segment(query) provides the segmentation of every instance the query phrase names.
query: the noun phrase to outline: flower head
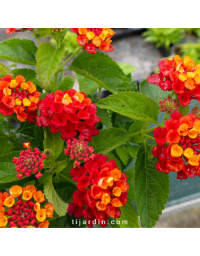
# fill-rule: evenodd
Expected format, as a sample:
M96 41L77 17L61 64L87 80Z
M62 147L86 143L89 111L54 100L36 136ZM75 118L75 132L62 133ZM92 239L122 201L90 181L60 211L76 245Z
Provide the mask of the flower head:
M154 131L154 136L156 139L157 145L153 147L152 153L154 157L158 158L159 161L156 164L156 169L160 172L169 173L170 171L177 172L177 178L180 179L191 177L198 176L200 177L200 135L200 118L199 118L193 114L189 114L185 116L180 115L182 114L177 112L177 111L172 114L170 119L166 120L164 129L165 133L161 132L161 128L157 127Z
M190 57L186 56L182 59L177 55L171 60L167 59L159 60L158 64L160 72L159 74L154 74L146 79L150 83L158 85L162 90L166 91L170 91L172 90L177 93L180 103L183 107L191 103L191 99L196 99L200 101L200 64L195 65L195 63Z
M113 30L109 28L72 28L72 31L78 35L77 38L77 43L78 41L79 45L84 46L85 50L90 53L93 54L94 54L98 51L96 51L97 48L103 51L107 51L110 52L114 50L114 48L110 43L112 42L111 37L115 34Z
M170 97L167 97L167 99L162 99L164 100L159 102L160 106L160 110L163 112L169 113L170 114L178 110L179 107L180 109L180 105L177 103L178 102Z
M192 114L193 114L199 118L200 118L200 110L196 105L192 110Z
M68 147L69 148L65 149L65 154L70 156L70 158L75 159L75 164L79 166L80 166L81 161L87 162L85 161L89 160L89 156L91 155L93 151L93 147L89 146L88 145L89 142L84 140L83 136L79 136L79 139L74 138L73 140L68 140L67 143Z
M40 197L37 196L38 193L42 194L44 198L44 194L36 189L34 185L28 185L23 188L17 185L10 188L9 193L5 194L0 193L0 199L3 198L0 207L0 227L17 228L28 228L33 227L44 228L48 228L50 222L45 219L52 218L54 211L54 206L50 203L46 204L43 209L40 204L41 202ZM42 201L44 203L45 199Z
M89 227L93 227L93 221L98 221L102 227L107 226L107 221L109 217L115 218L119 218L121 214L120 207L126 204L127 200L127 192L129 188L127 181L127 177L125 173L121 172L117 166L115 160L108 161L107 157L101 154L93 154L90 158L85 164L79 167L73 168L69 171L74 181L77 181L77 186L78 190L73 193L73 203L69 203L68 211L69 215L73 215L77 218L83 217L87 220L87 224Z
M34 122L37 116L36 111L38 107L40 99L40 92L36 90L36 86L30 81L26 82L24 77L20 75L16 76L14 79L9 75L5 75L7 76L1 78L0 81L0 113L4 115L11 115L15 113L18 120L19 120L24 123L27 119L29 123L30 122Z
M81 135L84 139L89 141L92 140L92 137L98 135L98 130L94 125L100 121L98 115L97 117L96 105L92 103L85 93L81 92L77 92L73 89L62 92L63 91L59 90L54 93L51 93L47 95L39 106L40 114L37 118L37 122L36 122L38 126L49 126L52 133L60 132L62 139L66 140L75 138L77 135Z
M22 178L25 176L29 176L28 177L32 174L35 174L35 177L38 179L43 176L39 170L42 170L44 165L43 162L44 158L45 160L46 158L45 154L40 152L38 148L34 148L34 150L31 150L30 145L30 143L24 143L24 148L27 148L27 150L25 150L21 151L20 156L19 158L15 157L14 156L13 161L16 165L17 177L21 179Z

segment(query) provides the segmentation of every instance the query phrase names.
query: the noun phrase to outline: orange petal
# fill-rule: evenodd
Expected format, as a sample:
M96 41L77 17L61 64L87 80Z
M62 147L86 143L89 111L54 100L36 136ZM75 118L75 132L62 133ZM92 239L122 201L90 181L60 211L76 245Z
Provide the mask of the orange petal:
M107 207L104 203L103 205L100 201L98 202L96 202L96 208L101 211L105 211Z
M28 201L32 198L33 194L32 192L28 191L24 191L22 195L22 199L26 201Z
M121 201L117 198L114 198L111 202L112 206L117 207L123 206L122 205Z
M200 131L200 120L198 120L194 122L193 127L194 129L198 130L199 133Z
M104 193L102 197L101 203L106 205L109 204L111 199L109 194L108 193Z
M195 139L198 135L199 134L198 130L194 129L190 129L188 135L190 138Z
M172 145L171 150L171 156L174 157L180 157L183 153L183 148L178 145L179 144L174 144L176 145Z
M199 166L199 160L198 156L195 155L191 157L188 161L189 164L193 166Z
M2 215L0 215L0 227L5 227L7 225L8 221L6 216Z
M111 177L115 178L114 179L114 181L118 181L121 177L121 171L117 168L116 168L112 170L111 173Z
M38 228L48 228L49 226L49 221L46 220L44 221L43 222L39 224Z
M191 158L193 155L193 149L189 148L188 148L184 150L183 155L188 158Z
M17 185L15 185L11 187L9 191L10 193L13 197L17 197L21 195L22 193L22 187Z
M41 203L45 201L44 194L43 195L42 191L38 191L33 194L33 199L34 197L35 201Z
M120 196L122 191L121 190L119 187L114 187L112 193L113 191L113 194L114 196L119 197Z
M36 214L36 218L39 222L43 222L46 218L46 210L44 209L40 209Z
M4 204L5 206L10 208L11 207L14 205L15 201L14 197L12 196L7 197L4 201Z

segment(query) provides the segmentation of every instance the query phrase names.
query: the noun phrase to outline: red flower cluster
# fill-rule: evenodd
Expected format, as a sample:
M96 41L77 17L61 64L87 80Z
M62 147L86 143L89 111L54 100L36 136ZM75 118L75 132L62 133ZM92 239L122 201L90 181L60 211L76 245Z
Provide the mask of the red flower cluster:
M40 95L41 93L36 90L36 86L30 81L26 82L24 77L20 75L16 76L13 80L11 75L5 75L7 76L1 78L0 81L0 112L4 115L11 115L15 112L17 116L17 119L23 122L27 120L29 121L27 122L34 122L37 116L36 111L38 107Z
M79 136L79 139L74 138L73 140L68 140L67 142L68 148L64 150L66 155L69 155L71 159L75 159L75 165L80 166L82 160L83 161L85 162L89 160L89 157L93 151L93 147L89 146L88 145L88 141L84 141L84 138L81 136Z
M153 156L158 158L159 160L156 164L156 169L160 172L169 173L170 171L177 172L177 179L186 179L189 177L200 176L200 155L198 150L200 150L200 118L199 118L192 114L187 115L182 117L181 113L175 112L170 116L173 117L165 122L164 128L157 127L154 131L153 134L157 143L157 145L153 148L152 152Z
M12 34L14 32L23 32L27 30L32 30L35 28L23 28L19 29L13 28L7 28L6 31L6 33L11 33Z
M95 125L100 120L96 113L96 105L92 103L85 93L81 92L77 92L73 89L63 92L59 90L54 93L51 93L46 96L40 105L38 109L40 110L40 116L38 116L36 122L38 126L49 126L52 133L61 132L62 139L66 140L75 138L78 134L82 136L85 140L91 141L92 137L98 135L99 132Z
M84 46L85 50L90 53L93 54L97 53L96 52L96 48L97 48L103 51L108 51L110 52L114 50L114 48L110 43L112 42L111 37L115 34L113 30L109 28L72 28L72 31L78 35L77 39L77 43L78 41L79 45Z
M70 173L74 181L77 181L77 186L78 190L73 193L73 203L69 203L68 212L71 217L74 213L74 218L79 218L83 216L87 221L88 227L93 227L93 222L99 223L103 227L107 226L107 221L109 217L115 218L119 218L121 214L120 207L126 204L127 200L127 193L129 186L127 182L127 178L126 174L120 171L116 164L115 160L107 161L109 158L101 154L93 154L90 158L83 166L71 169Z
M16 176L20 179L21 179L25 176L29 176L28 177L33 173L34 173L36 178L38 179L43 176L39 170L42 170L44 165L43 162L44 158L45 160L46 158L45 154L40 152L38 148L34 148L33 152L30 148L30 142L28 143L24 143L24 148L27 148L27 150L23 150L20 154L20 158L14 157L12 162L16 164L16 170L18 174Z
M44 209L42 209L40 204L44 202L45 200L44 194L36 189L34 185L28 185L23 188L17 185L10 187L9 193L5 192L0 194L0 228L4 227L13 228L36 228L34 227L43 228L49 228L49 221L45 218L53 218L54 207L51 203L47 203L44 207Z
M197 99L200 103L200 64L195 65L195 63L190 57L186 56L182 60L177 54L172 60L166 59L161 60L158 62L160 73L158 74L154 74L146 79L150 83L158 85L162 90L166 91L170 91L172 90L177 93L179 101L180 101L181 105L185 106L191 103L191 99Z

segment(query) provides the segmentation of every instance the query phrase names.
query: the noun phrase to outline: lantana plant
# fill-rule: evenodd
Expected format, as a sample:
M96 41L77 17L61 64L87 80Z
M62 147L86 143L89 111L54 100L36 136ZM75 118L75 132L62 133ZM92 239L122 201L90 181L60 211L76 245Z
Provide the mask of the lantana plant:
M159 72L150 76L138 86L131 76L136 69L128 64L116 62L105 53L114 50L111 39L115 33L111 28L19 28L7 28L5 33L32 33L34 40L11 39L0 42L0 59L31 66L20 68L15 64L7 66L0 62L0 223L0 227L24 228L35 227L41 228L54 227L119 227L123 228L154 227L167 203L169 192L169 172L176 172L178 181L200 175L200 111L197 105L189 114L189 105L192 100L200 101L200 68L187 55L183 60L178 56L158 61ZM77 44L72 54L66 57L68 32L77 34ZM102 89L109 91L111 95L102 99Z

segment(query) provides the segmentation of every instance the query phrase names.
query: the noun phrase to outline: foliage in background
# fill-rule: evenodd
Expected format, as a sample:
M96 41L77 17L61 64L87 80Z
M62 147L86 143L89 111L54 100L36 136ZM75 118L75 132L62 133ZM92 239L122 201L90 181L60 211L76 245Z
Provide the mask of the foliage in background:
M144 37L145 35L145 41L154 43L156 46L157 47L163 47L168 50L170 50L169 49L171 45L179 42L183 39L184 35L183 34L183 30L179 28L148 28L143 34Z

